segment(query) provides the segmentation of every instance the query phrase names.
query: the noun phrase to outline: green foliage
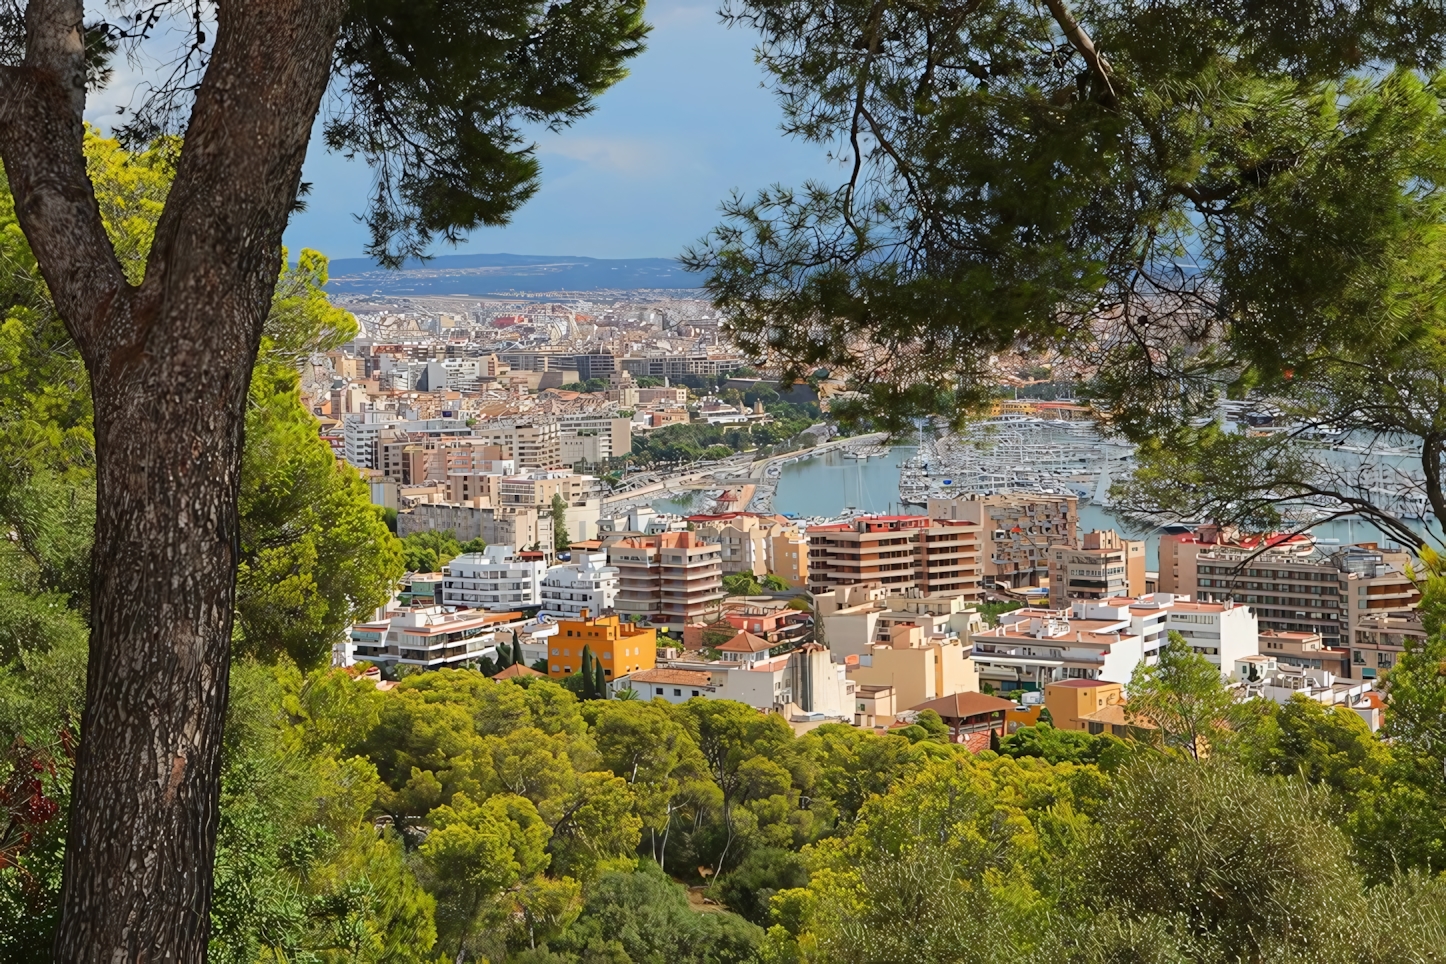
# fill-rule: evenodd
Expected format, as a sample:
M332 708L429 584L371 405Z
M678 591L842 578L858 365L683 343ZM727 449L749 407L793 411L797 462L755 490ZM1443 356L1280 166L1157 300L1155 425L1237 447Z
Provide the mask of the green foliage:
M532 124L559 130L592 111L594 98L626 75L625 62L642 50L647 30L640 3L631 1L552 5L522 2L484 9L470 3L444 0L420 6L400 0L362 0L351 4L334 59L343 106L324 120L323 137L329 150L361 154L376 168L380 180L365 217L372 236L366 252L391 267L425 254L436 235L453 242L476 227L501 225L537 190L538 162L522 131Z
M763 587L755 575L751 572L741 572L724 576L722 582L724 591L730 595L744 596L762 594Z
M1037 725L1021 727L1000 742L999 753L1015 758L1040 758L1052 763L1066 763L1097 766L1104 771L1113 771L1130 759L1134 754L1126 743L1112 736L1091 734L1078 730L1059 730L1041 718Z
M1225 686L1219 669L1203 656L1195 652L1178 632L1170 631L1165 645L1160 648L1156 665L1137 664L1129 685L1128 718L1141 726L1154 725L1166 746L1181 749L1197 760L1220 740L1234 704Z
M739 964L753 960L762 936L760 929L729 913L698 914L689 909L686 892L649 863L641 860L633 872L612 871L602 876L593 888L576 923L562 943L564 949L583 955L585 959L690 964Z
M804 887L808 884L808 871L802 859L790 850L774 847L760 847L750 852L737 868L722 877L712 891L730 908L748 920L760 925L767 925L771 918L771 902L773 895L783 890Z
M346 627L384 603L402 570L402 549L371 500L368 488L354 469L338 462L316 430L315 419L300 405L296 369L264 354L252 376L240 496L242 552L237 585L237 652L273 659L282 652L304 668L328 662L333 644L341 640ZM324 259L305 251L300 270L318 270L324 283ZM296 341L296 334L275 326L277 346Z
M818 420L817 406L805 407L782 403L764 406L774 417L774 422L732 426L710 425L703 422L667 426L634 438L631 461L641 464L667 464L692 462L707 458L714 459L763 446L776 446L794 437ZM726 447L726 452L708 452Z
M430 530L411 534L401 540L403 563L405 571L427 573L439 572L444 565L463 551L458 541L450 530Z
M729 21L760 31L759 59L782 106L784 132L839 152L838 177L726 200L724 223L683 258L731 321L733 335L746 354L776 362L786 380L804 380L822 366L864 394L850 412L904 427L910 414L962 416L990 399L996 384L990 357L1029 344L1089 357L1116 424L1141 439L1208 413L1228 386L1280 382L1335 353L1357 360L1363 347L1414 340L1439 312L1442 203L1436 188L1446 167L1440 82L1443 12L1435 6L1386 0L1346 6L1309 1L1281 7L1207 2L1040 4L998 0L971 6L881 7L857 1L744 0L725 9Z

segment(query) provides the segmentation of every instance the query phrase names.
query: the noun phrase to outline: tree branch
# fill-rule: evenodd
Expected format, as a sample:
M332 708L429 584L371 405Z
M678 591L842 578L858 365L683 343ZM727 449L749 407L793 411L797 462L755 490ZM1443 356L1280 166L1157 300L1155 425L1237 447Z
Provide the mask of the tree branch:
M83 155L85 86L86 72L81 0L31 0L26 9L26 52L21 66L0 68L0 152L15 200L18 218L59 311L88 364L97 358L97 333L105 316L129 289L102 223Z
M1097 50L1088 34L1075 19L1063 0L1045 0L1046 6L1070 43L1083 57L1090 70L1106 89L1106 102L1110 107L1116 103L1117 97L1112 81L1112 70L1108 62Z

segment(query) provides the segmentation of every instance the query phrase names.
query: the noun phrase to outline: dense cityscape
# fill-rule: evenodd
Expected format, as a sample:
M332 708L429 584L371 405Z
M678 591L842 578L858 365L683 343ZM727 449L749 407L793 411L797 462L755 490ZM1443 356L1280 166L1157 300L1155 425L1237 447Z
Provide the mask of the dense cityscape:
M0 964L1446 964L1446 5L1438 0L878 3L666 0L199 3L0 0Z

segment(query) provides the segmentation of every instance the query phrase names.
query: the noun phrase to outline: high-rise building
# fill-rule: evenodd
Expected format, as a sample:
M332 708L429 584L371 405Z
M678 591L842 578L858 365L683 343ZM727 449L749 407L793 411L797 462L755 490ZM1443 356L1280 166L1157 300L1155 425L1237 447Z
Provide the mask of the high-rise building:
M721 550L719 544L706 541L695 533L684 531L622 538L606 547L608 562L619 570L619 590L615 606L619 614L644 616L654 623L680 630L688 623L698 621L708 612L717 608L724 596L721 581Z
M809 545L808 580L811 591L817 593L857 585L875 585L894 592L916 589L928 594L961 595L975 599L980 596L979 527L965 520L933 520L924 515L864 516L847 522L808 527L807 534Z
M1143 541L1125 539L1112 530L1095 530L1082 535L1078 547L1060 546L1051 548L1049 562L1049 598L1051 607L1058 609L1067 608L1071 600L1141 596L1145 590L1145 546Z
M929 498L927 513L932 519L960 519L972 522L981 528L982 580L985 587L1017 588L1042 585L1048 573L1050 551L1054 546L1077 546L1078 500L1075 496L1002 493L945 499Z
M1350 647L1356 625L1371 623L1376 617L1409 615L1421 598L1413 581L1405 573L1410 554L1400 550L1383 550L1368 542L1328 554L1317 552L1308 556L1292 549L1253 550L1233 546L1181 547L1179 574L1180 592L1193 593L1198 600L1230 600L1250 606L1258 617L1262 631L1318 633L1327 648Z

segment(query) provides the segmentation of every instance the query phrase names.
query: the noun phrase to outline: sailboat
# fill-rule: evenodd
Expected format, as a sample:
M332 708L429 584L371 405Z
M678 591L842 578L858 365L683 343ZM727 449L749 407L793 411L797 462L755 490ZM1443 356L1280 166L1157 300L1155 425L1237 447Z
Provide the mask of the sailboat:
M1111 482L1107 468L1102 468L1100 474L1092 501L1095 505L1106 506L1110 505L1109 491L1111 486Z

